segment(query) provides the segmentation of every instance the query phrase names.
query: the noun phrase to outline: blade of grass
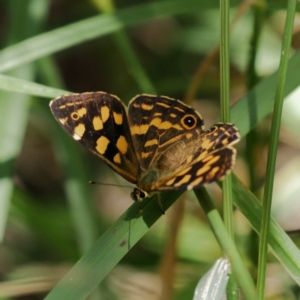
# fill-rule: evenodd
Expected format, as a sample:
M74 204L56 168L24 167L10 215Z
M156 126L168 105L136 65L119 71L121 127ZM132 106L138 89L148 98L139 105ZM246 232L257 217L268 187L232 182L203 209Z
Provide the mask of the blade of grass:
M220 1L220 21L221 19L220 26L221 26L220 31L220 74L221 84L220 88L221 90L221 118L222 122L230 122L230 71L229 67L230 63L229 48L230 47L229 40L230 31L229 14L229 0ZM230 235L233 232L229 231Z
M40 96L50 98L54 98L60 95L71 93L67 91L60 89L50 87L40 84L33 82L28 81L24 79L21 79L11 76L0 74L0 88L1 90L14 92L22 93L34 96Z
M245 266L241 257L234 244L232 237L229 233L227 228L224 224L222 219L218 211L214 206L212 201L209 195L204 188L195 190L195 193L200 204L207 216L211 225L215 235L222 249L229 258L231 263L231 267L236 279L244 294L247 299L257 299L255 288L255 286L250 275ZM230 292L230 299L238 297L232 291L236 291L236 284L234 284L227 293L227 298Z
M230 16L229 12L230 0L220 0L220 24L221 28L220 33L220 74L221 102L220 100L221 108L221 121L225 123L230 122L230 58L229 51L230 47L229 43L230 27ZM233 218L232 193L232 184L231 175L228 175L224 180L222 186L223 213L224 221L228 233L232 240L234 239ZM226 292L228 299L237 299L238 295L235 291L237 290L236 278L243 289L244 293L250 299L255 297L255 292L251 291L249 287L248 291L244 289L249 286L244 284L249 282L249 276L244 267L244 272L236 273L234 277L230 274ZM216 222L218 218L212 218L211 222ZM234 264L234 266L240 265L241 259L238 264ZM227 251L225 255L231 255ZM242 276L246 273L248 276ZM231 260L234 256L230 256ZM255 290L253 284L252 289Z
M120 260L148 230L161 215L158 203L152 198L145 201L142 215L139 214L139 204L135 203L106 231L94 245L74 266L62 279L46 298L47 300L58 299L59 296L63 299L85 299L94 288L112 269ZM269 243L275 254L294 279L299 283L300 273L300 252L290 239L273 219L270 231L270 236ZM259 230L261 222L261 205L257 199L247 190L243 186L234 175L233 180L234 203L239 208L249 221L255 230ZM182 193L180 192L162 193L162 202L166 211ZM235 265L235 259L231 262ZM241 266L233 266L233 268L237 268ZM220 226L216 226L217 231Z
M8 215L10 200L14 185L13 180L13 174L15 159L20 152L22 145L26 127L29 108L29 97L26 95L22 95L0 91L0 98L2 99L0 102L0 145L1 143L0 152L0 200L0 243L3 239ZM15 71L14 74L23 74L28 72L28 78L31 78L31 70L26 67Z
M197 91L200 84L202 80L205 76L212 65L220 56L220 45L218 45L210 52L200 64L195 72L186 92L184 98L184 102L191 105L196 96ZM231 32L235 27L236 23L242 18L244 14L248 12L249 8L253 5L250 1L244 1L239 4L236 10L231 22Z
M156 94L155 88L146 73L138 59L128 38L127 37L126 32L122 29L117 30L112 36L114 40L116 45L119 49L120 53L123 57L127 65L128 70L135 80L141 91L141 92L145 93ZM107 14L110 14L116 11L112 0L108 0L104 1L100 0L91 0L92 3L101 11Z
M47 296L45 300L62 299L86 299L89 294L120 260L136 243L161 216L161 212L155 196L143 202L143 214L139 212L140 203L134 203L98 240L92 248L87 252L83 256ZM163 205L165 212L183 192L171 192L163 194Z
M288 0L286 21L284 30L280 64L278 76L278 81L275 98L273 117L272 121L271 136L268 155L266 174L266 179L263 200L263 204L262 219L259 249L258 270L258 278L257 285L259 293L259 299L263 300L265 292L267 259L268 241L271 214L271 210L273 189L278 145L282 110L284 98L284 92L288 62L290 55L291 42L292 38L297 0Z
M230 122L230 71L229 66L230 62L229 51L229 34L230 30L229 15L229 0L220 1L220 24L221 28L220 33L220 74L221 102L220 100L221 108L221 121L225 123ZM230 236L233 237L234 233L233 226L232 203L231 181L231 177L227 176L224 180L222 185L223 189L222 192L224 216L224 222Z
M10 216L12 223L16 222L20 224L25 224L22 226L27 226L38 239L41 244L45 245L45 249L55 249L55 254L58 260L63 261L77 260L79 252L74 247L74 243L70 242L70 236L72 236L73 232L70 215L66 207L64 210L59 203L57 205L45 206L45 203L40 201L40 197L36 197L19 188L15 188L12 195ZM55 216L55 222L53 222L53 216ZM56 247L58 243L61 247ZM10 278L4 278L9 281Z
M271 218L271 221L269 234L269 238L268 242L271 247L274 254L298 285L300 285L300 251L290 238L273 218ZM262 205L257 199L250 191L246 189L239 179L233 174L233 192L234 196L233 200L236 207L240 210L250 223L257 233L259 233L261 227L262 215Z
M180 14L195 12L205 9L217 7L217 2L211 1L207 1L187 0L183 2L179 0L154 2L139 5L118 11L114 14L107 14L89 18L39 35L6 48L0 51L0 73L14 68L18 66L35 60L42 57L95 38L103 36L116 31L122 28L152 19ZM238 1L232 1L236 3Z
M0 241L3 240L8 213L10 200L14 185L12 176L14 167L14 162L21 149L25 132L29 110L29 96L0 91L0 142L1 146L0 151L0 235ZM34 34L39 30L40 24L44 18L47 10L48 1L41 1L40 5L37 5L38 9L34 19L32 16L32 8L35 7L36 0L18 2L13 4L10 1L8 12L11 18L10 30L7 35L8 44L20 40L26 36ZM13 76L21 77L28 80L33 78L34 71L33 66L29 65L18 68L10 73ZM21 20L25 20L20 27ZM34 21L35 26L32 26Z
M250 43L250 52L247 70L247 85L248 89L253 88L260 80L258 75L256 71L256 60L259 49L259 42L266 16L266 5L265 0L259 0L254 3L252 8L253 18L253 31ZM253 129L246 137L246 158L247 166L250 182L250 190L254 192L258 190L258 169L259 163L258 158L256 153L260 152L256 150L260 134Z
M55 153L62 167L66 179L64 182L64 189L68 202L75 230L76 238L78 247L81 254L85 253L93 245L96 240L97 234L94 210L93 211L91 201L86 201L86 198L91 199L91 190L88 186L88 180L80 152L78 147L74 147L74 141L65 135L65 134L57 124L54 124L56 133ZM53 123L56 121L53 118Z
M278 72L276 72L271 75L260 82L234 105L231 110L231 121L239 128L241 137L245 136L250 130L272 111L274 103ZM284 93L285 98L294 89L299 85L299 77L295 78L294 76L300 76L300 50L293 55L288 64L288 68L286 78L287 78Z
M128 70L137 83L141 92L143 93L156 94L156 90L142 66L139 61L126 35L124 30L120 30L115 33L113 37L127 65Z
M274 104L274 98L275 94L274 87L276 87L277 81L277 76L278 72L276 72L264 79L251 90L234 105L231 109L231 121L239 128L241 137L245 136L249 131L271 112ZM17 91L19 87L25 94L25 92L31 95L35 95L48 98L52 98L62 94L71 93L67 91L51 88L28 81L23 80L19 81L19 79L11 77L7 79L4 75L0 76L0 86L5 84L6 80L11 80L9 88L6 90ZM284 92L285 97L300 85L300 50L293 55L288 64L287 77L286 86Z

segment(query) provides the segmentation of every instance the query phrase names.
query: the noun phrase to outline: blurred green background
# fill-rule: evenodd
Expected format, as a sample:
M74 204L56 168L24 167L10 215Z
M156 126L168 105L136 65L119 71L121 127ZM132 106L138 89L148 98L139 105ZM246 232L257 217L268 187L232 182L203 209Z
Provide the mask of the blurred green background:
M103 91L117 95L126 103L138 93L153 93L186 100L197 71L218 46L220 28L218 1L133 1L123 0L112 3L108 1L54 0L1 0L0 5L0 33L2 72L10 76L71 92ZM125 181L102 162L75 142L56 124L48 106L50 99L2 90L0 94L0 211L3 240L0 250L0 299L42 299L69 269L131 204L130 189L87 184L89 180L126 185ZM161 287L168 280L171 288L167 299L191 299L197 282L222 254L208 223L192 192L184 193L184 208L182 219L172 207L128 253L101 284L95 299L159 299ZM278 67L285 14L285 0L263 1L264 7L257 8L241 1L232 1L232 17L238 17L232 29L231 44L231 98L233 104L259 81L274 72ZM285 102L274 192L273 215L286 231L298 230L300 226L300 163L299 148L300 108L299 91L295 90ZM251 145L243 140L237 145L238 155L235 173L260 199L263 188L270 127L270 117L256 125ZM210 62L204 76L199 80L191 105L201 113L208 129L219 117L220 71L218 58ZM45 35L45 44L36 44L29 38L48 32L62 28L104 13L111 14L115 10L125 25L124 29L95 28L94 38L86 38L92 31L78 32L77 41L70 46L63 46L64 41L68 42L69 36L61 36L57 42ZM266 299L300 299L300 289L270 252L266 295ZM257 237L242 214L237 209L234 214L237 245L255 280L257 257ZM13 47L24 40L30 41L25 54L37 55L19 64ZM221 191L216 184L211 184L208 189L217 207L221 209ZM296 51L300 44L299 15L297 14L292 46ZM179 226L176 248L172 242L175 226ZM59 49L44 53L38 50L56 45ZM296 232L293 236L294 242L299 245L299 236ZM13 53L14 57L5 57L6 53ZM12 67L3 67L8 60ZM175 271L168 274L166 266ZM22 86L16 83L12 90ZM260 43L253 43L257 37ZM118 28L118 19L114 25Z

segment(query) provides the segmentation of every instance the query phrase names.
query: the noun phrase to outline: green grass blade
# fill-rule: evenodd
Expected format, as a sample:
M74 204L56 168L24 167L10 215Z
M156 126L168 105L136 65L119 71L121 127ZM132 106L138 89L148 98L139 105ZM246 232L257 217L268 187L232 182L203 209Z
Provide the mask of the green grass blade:
M48 300L56 299L60 296L64 299L85 299L97 285L147 231L161 215L157 201L151 198L144 203L143 215L139 215L139 204L135 203L121 216L95 244L74 266L67 274L49 294L46 298ZM299 283L300 273L300 252L290 239L276 222L272 221L271 226L269 243L272 248L274 253L294 279ZM254 229L259 230L261 222L261 205L255 197L233 176L233 183L234 203L246 217L254 228ZM176 192L161 195L166 210L179 196L182 193Z
M15 159L18 155L21 149L26 126L29 108L29 99L27 95L22 95L0 91L0 96L2 100L0 102L0 141L1 145L0 150L0 224L0 241L4 240L3 239L8 213L11 194L13 190L14 185L12 176L14 167ZM22 70L18 70L19 73Z
M224 0L220 2L220 65L221 95L221 121L225 123L230 122L230 67L230 45L229 41L230 31L230 20L229 22L230 15L229 11L230 5L230 0ZM232 199L232 185L231 174L224 179L222 187L223 212L224 222L229 235L229 239L232 238L228 242L229 246L232 243L231 249L235 250L236 254L231 257L231 262L234 257L240 257L232 242L234 239L233 212ZM239 274L235 274L235 276L230 275L229 283L226 290L227 298L231 300L236 299L237 295L235 291L237 288L237 280L239 280L239 285L243 288L244 294L253 299L255 299L255 289L250 277L240 259L238 263L232 264L235 270L239 266ZM219 227L223 225L220 217L215 208L214 210L208 213L216 216L210 220L212 226Z
M6 48L0 51L0 73L14 68L18 66L32 61L89 40L109 34L127 26L135 24L156 18L169 16L186 13L196 12L200 10L217 7L218 2L206 1L188 0L184 2L180 0L166 1L148 3L139 5L118 11L114 14L105 14L98 16L89 18L36 36Z
M263 80L236 103L231 109L231 120L239 129L242 137L246 135L249 131L271 112L274 104L275 90L277 82L277 71ZM10 82L11 90L16 91L20 88L29 94L43 97L52 98L70 92L63 90L52 88L32 82L11 77L0 75L0 86L5 86L6 82ZM300 85L300 52L298 50L290 60L288 65L287 78L284 97L289 94Z
M54 288L47 296L45 300L68 299L86 299L91 292L99 283L112 269L120 260L141 238L156 221L161 215L160 209L155 197L143 202L143 211L141 215L139 209L140 203L134 203L98 240L95 244L74 266L67 274ZM182 193L182 192L163 193L163 204L165 211L169 208Z
M274 103L278 72L276 72L264 79L251 90L234 105L231 110L231 121L239 128L241 136L245 136L248 132L272 111ZM285 97L300 85L300 50L293 55L288 64L287 77L284 93Z
M230 122L230 67L230 62L229 47L230 49L229 40L230 31L229 14L229 0L225 0L220 2L220 8L221 30L220 39L220 73L221 87L220 85L221 93L221 118L222 122Z
M281 263L293 278L297 284L300 284L300 252L298 248L275 220L271 219L270 229L269 234L269 244L271 247L274 254ZM234 203L237 207L243 214L251 224L252 227L259 233L261 225L262 215L262 205L252 193L248 190L247 190L236 176L233 176L233 183Z
M120 31L115 33L113 37L114 37L116 44L119 48L122 54L127 66L129 72L135 80L141 92L151 94L157 94L154 86L150 80L138 59L128 39L124 30L120 30Z
M7 91L22 93L34 96L38 96L50 98L54 98L60 95L67 94L71 92L55 88L53 88L40 84L33 82L28 81L14 77L6 75L0 74L0 89Z
M120 29L119 31L115 32L112 36L114 40L116 45L119 49L121 55L122 55L125 62L128 70L136 82L140 89L141 93L148 93L155 94L155 88L146 73L133 49L125 31L126 30ZM107 14L110 14L116 11L114 4L112 0L103 1L101 0L93 0L92 3L101 11Z
M236 290L236 283L238 282L246 298L250 300L256 300L256 293L255 286L249 273L246 268L240 255L234 244L232 237L225 226L221 217L218 211L214 206L213 202L210 197L206 190L203 188L195 190L195 193L200 204L207 216L211 225L212 229L219 244L226 255L230 260L231 264L231 268L235 276L236 280L232 279L232 282L235 282L229 291Z
M275 171L280 129L282 110L284 98L284 93L288 61L290 57L291 43L293 32L296 5L297 1L295 0L289 0L288 3L286 21L284 30L280 64L278 74L278 82L276 90L271 132L271 137L269 147L266 174L266 178L263 201L262 221L260 235L258 270L258 276L257 285L259 293L259 299L263 300L265 296L266 274L267 263L268 243L269 232L271 213L272 200Z
M250 42L250 48L247 66L247 88L252 89L260 80L258 75L256 69L257 56L259 51L259 46L263 29L265 24L266 18L266 11L267 5L265 0L259 0L254 3L252 7L253 23L253 29ZM255 192L258 188L257 164L256 151L254 150L256 142L259 137L259 133L257 133L255 129L249 132L246 138L246 157L247 167L249 175L250 186L250 190Z
M13 174L15 159L19 155L23 142L29 110L29 97L23 94L9 93L2 90L0 92L0 154L0 241L3 240L8 213L10 200L14 185L12 176ZM7 34L7 39L8 43L12 43L21 39L29 35L35 34L39 29L41 22L45 16L46 9L48 1L40 1L35 18L32 18L32 12L31 8L36 5L36 0L32 0L24 2L9 3L8 13L10 14L10 30ZM33 79L34 69L32 65L28 65L13 70L10 75L23 78L29 80ZM22 26L20 26L21 19L23 22ZM26 26L23 25L25 21Z
M67 137L65 132L61 130L61 127L56 123L57 135L57 146L55 150L56 155L64 171L66 179L64 183L64 188L68 202L76 234L78 246L81 254L85 253L93 245L96 240L97 236L95 217L91 202L86 200L86 198L91 198L91 189L89 188L88 179L85 172L84 163L81 158L79 148L74 146L74 142L71 138Z
M230 28L229 19L229 1L220 1L220 17L221 23L220 46L220 62L221 98L220 104L221 108L221 121L225 123L230 122L230 70L229 41ZM232 203L231 180L231 176L227 176L224 180L223 185L223 191L222 196L223 202L224 220L225 224L230 236L234 237L233 220Z

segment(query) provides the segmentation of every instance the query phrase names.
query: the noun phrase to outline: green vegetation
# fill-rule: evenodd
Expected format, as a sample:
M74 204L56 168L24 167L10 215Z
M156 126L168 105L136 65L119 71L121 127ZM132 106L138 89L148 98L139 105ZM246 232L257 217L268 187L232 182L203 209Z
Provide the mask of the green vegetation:
M300 82L300 54L297 48L299 27L292 28L295 0L289 0L289 10L285 1L257 1L256 5L239 7L240 1L231 1L229 10L222 8L222 18L233 20L230 29L222 27L222 35L229 35L230 47L222 42L221 55L222 68L218 58L221 24L219 1L120 1L116 2L95 0L85 1L5 0L0 3L1 12L0 89L0 267L0 299L71 299L132 299L139 294L141 299L192 299L198 281L221 256L228 257L237 286L246 299L257 299L255 287L259 287L260 299L290 300L299 298L300 268L299 235L291 237L285 232L299 229L300 186L299 127L300 108L297 93ZM141 204L131 203L130 189L105 185L89 185L88 180L125 185L129 185L95 156L89 153L69 137L54 120L49 108L50 100L64 93L93 91L97 90L116 94L126 103L138 93L153 93L186 100L202 114L207 129L219 119L230 120L239 128L242 139L236 146L238 153L236 167L229 183L225 183L228 203L223 211L221 184L213 183L205 189L183 193L178 191L162 193L161 198L166 214L162 215L155 197L144 200L142 215L139 210ZM258 233L263 222L265 231L260 248ZM288 94L281 117L281 102ZM263 211L261 204L263 197L268 205ZM273 218L269 222L271 199ZM289 57L290 39L294 47ZM228 103L229 97L232 105L229 114ZM265 180L269 190L264 194ZM227 294L235 290L234 283ZM224 212L226 227L221 219ZM268 150L271 154L267 168ZM271 251L264 253L268 244ZM273 121L272 139L270 128Z

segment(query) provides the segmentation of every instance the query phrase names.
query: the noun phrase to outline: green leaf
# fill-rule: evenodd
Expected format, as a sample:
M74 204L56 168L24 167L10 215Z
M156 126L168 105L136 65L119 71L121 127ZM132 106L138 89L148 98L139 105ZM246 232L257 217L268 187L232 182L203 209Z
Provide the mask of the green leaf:
M104 14L86 19L36 36L6 48L0 51L0 73L14 68L18 66L73 46L116 31L127 26L133 25L153 19L187 13L196 12L200 10L216 7L218 6L218 1L206 1L188 0L184 2L180 0L168 1L153 2L139 5L118 11L113 14Z
M120 260L140 239L157 220L162 214L155 196L143 202L143 210L141 215L140 210L140 203L134 203L97 241L93 247L87 252L81 258L67 274L55 287L47 296L45 299L49 300L64 299L86 299L91 292L105 277ZM183 192L162 193L163 206L166 211Z

